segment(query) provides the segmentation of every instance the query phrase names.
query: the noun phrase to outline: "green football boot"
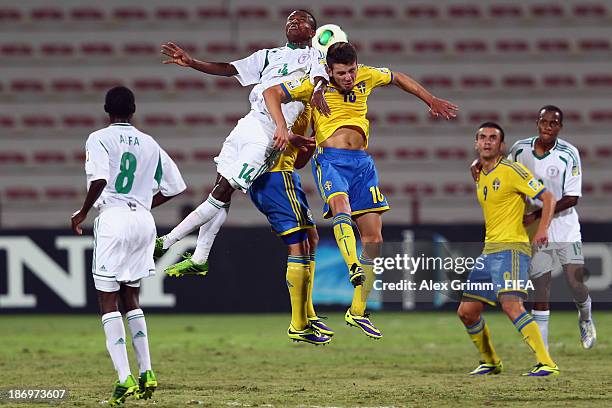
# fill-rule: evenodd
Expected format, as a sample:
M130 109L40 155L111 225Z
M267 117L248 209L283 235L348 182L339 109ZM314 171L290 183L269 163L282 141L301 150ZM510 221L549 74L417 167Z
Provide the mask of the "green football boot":
M168 250L163 248L164 241L162 237L156 237L153 257L154 261L156 261L164 255Z
M202 264L198 264L194 262L191 258L191 254L184 254L184 260L175 264L169 266L164 270L168 276L175 277L181 277L187 275L199 275L203 276L207 274L208 270L208 261Z
M121 383L117 380L115 383L115 388L112 396L108 403L111 406L117 406L123 404L128 397L134 395L139 390L139 386L134 377L130 374L125 381Z
M136 395L136 399L150 399L153 393L156 389L158 384L153 370L148 370L140 374L139 381L139 389Z

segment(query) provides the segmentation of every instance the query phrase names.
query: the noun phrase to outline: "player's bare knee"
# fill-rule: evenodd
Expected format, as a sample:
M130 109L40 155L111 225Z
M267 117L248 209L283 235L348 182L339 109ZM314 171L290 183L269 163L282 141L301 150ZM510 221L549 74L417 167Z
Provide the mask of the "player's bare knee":
M462 302L461 303L457 311L457 314L459 318L464 324L468 325L476 323L480 317L480 313L479 309L475 307L474 302L468 302Z
M512 296L501 302L501 307L503 311L506 315L512 319L514 319L525 311L522 302L518 297Z
M119 311L119 292L106 292L98 291L99 308L102 315L113 312Z
M334 215L340 213L351 214L351 209L347 194L339 194L329 199L328 203Z
M311 252L315 252L319 242L319 236L316 228L309 228L307 234L308 232L308 238L309 248Z
M212 197L220 201L225 203L230 202L232 194L235 190L227 180L223 177L221 177L213 189L211 193Z
M139 287L131 287L126 285L122 285L119 293L120 293L121 304L126 311L128 311L140 308L139 301Z

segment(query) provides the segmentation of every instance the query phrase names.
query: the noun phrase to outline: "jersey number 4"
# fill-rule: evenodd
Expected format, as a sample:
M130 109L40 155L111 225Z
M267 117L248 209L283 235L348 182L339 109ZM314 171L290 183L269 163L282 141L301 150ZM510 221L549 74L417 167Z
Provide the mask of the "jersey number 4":
M126 152L121 156L120 163L120 171L116 179L115 185L115 189L118 193L122 194L126 194L130 192L132 188L134 180L135 173L137 166L137 160L133 153Z

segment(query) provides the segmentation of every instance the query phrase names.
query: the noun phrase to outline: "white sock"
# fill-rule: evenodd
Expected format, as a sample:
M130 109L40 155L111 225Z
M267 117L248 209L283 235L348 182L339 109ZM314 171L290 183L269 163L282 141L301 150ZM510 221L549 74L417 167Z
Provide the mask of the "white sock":
M581 303L576 302L576 305L579 312L579 319L582 321L587 321L592 319L591 314L591 299L589 294L585 302Z
M199 264L205 263L207 260L211 249L217 234L227 217L229 207L222 210L224 211L219 211L211 221L200 227L196 248L191 259L195 262Z
M532 310L531 313L534 320L537 324L541 332L542 338L547 350L548 350L548 328L549 324L550 310L541 311L539 310Z
M132 338L132 344L134 348L139 366L139 372L142 373L148 370L151 370L151 362L149 348L147 327L143 311L140 309L135 309L128 312L126 315L129 328Z
M113 362L114 367L118 374L119 382L123 383L131 373L128 360L127 349L126 351L125 330L121 313L117 311L105 314L102 317L103 328L106 336L106 346Z
M224 203L216 199L209 195L206 201L201 204L173 229L170 233L163 237L164 241L163 248L166 249L173 245L196 229L200 227L209 221L219 212L225 207L229 206L229 203Z

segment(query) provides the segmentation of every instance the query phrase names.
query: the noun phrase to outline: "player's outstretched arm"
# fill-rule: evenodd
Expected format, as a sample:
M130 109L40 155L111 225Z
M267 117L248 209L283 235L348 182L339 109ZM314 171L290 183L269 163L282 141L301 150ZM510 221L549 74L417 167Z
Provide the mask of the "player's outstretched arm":
M176 196L164 196L160 191L153 196L151 208L155 208L165 203Z
M416 96L429 106L431 115L435 117L440 116L449 119L456 117L456 113L458 110L458 106L452 103L434 96L416 81L404 73L398 72L393 72L393 84L397 86L401 89Z
M548 229L553 217L555 210L555 206L556 202L554 197L552 193L548 191L544 191L539 198L543 203L542 213L542 217L540 223L536 232L533 238L533 244L539 246L548 244Z
M286 121L282 112L281 103L287 101L285 93L280 85L276 85L266 89L263 93L263 95L268 111L276 125L276 129L274 135L274 148L281 150L285 148L289 140L289 133Z
M73 231L78 235L82 235L82 230L80 225L87 217L89 211L104 189L107 184L107 181L103 179L99 179L91 182L90 186L81 209L72 214L71 219L71 226Z
M162 61L163 64L171 64L173 63L185 67L189 67L204 73L213 75L224 76L233 76L238 74L238 72L232 64L221 62L211 62L201 61L193 58L184 50L172 42L169 42L161 46L161 53L169 57L170 59Z

